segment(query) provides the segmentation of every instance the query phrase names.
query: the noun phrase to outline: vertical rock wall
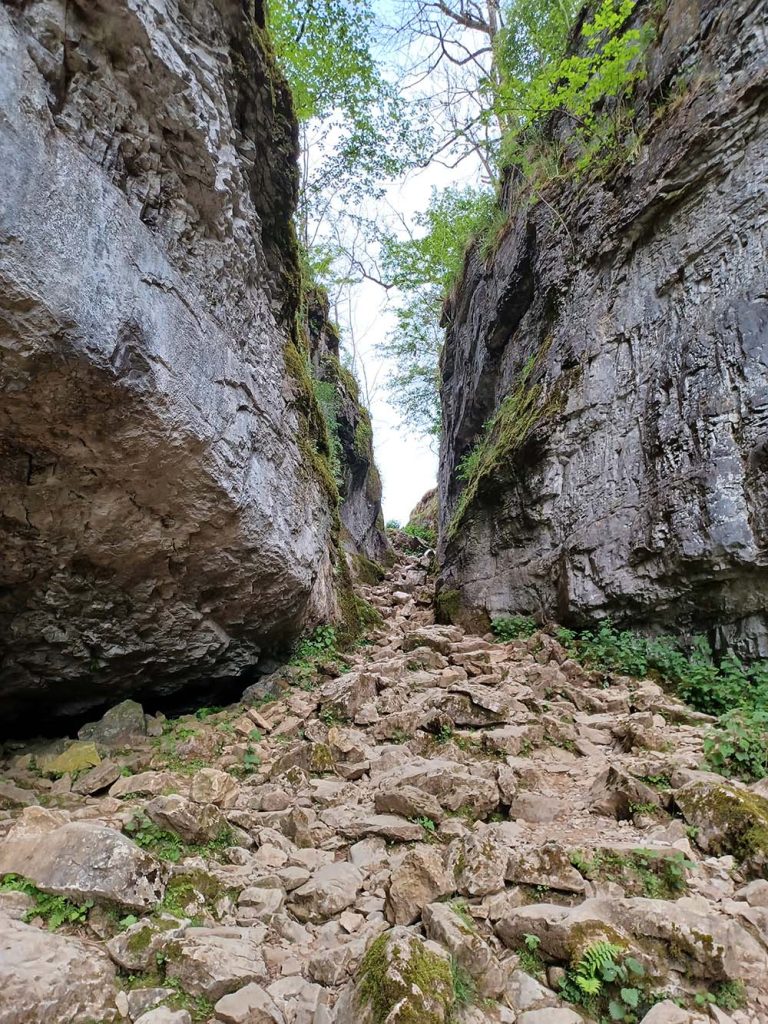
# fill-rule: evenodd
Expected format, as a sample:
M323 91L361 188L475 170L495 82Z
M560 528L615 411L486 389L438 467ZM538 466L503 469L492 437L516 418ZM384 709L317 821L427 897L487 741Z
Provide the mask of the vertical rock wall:
M440 584L444 614L470 621L513 610L580 625L606 614L633 625L711 629L750 654L768 655L768 230L768 116L766 9L764 0L672 0L660 18L658 38L648 54L648 79L640 85L636 115L637 144L621 165L551 182L535 203L510 180L505 199L512 220L490 264L471 254L463 281L446 311L447 334L442 370L444 426L440 473L443 572ZM518 397L534 394L532 419L481 486L463 516L457 512L464 485L456 472L506 398L521 388ZM659 18L658 5L639 4L640 17ZM567 142L567 125L556 122L551 130Z
M386 536L382 510L382 485L374 457L372 427L369 412L361 402L358 385L351 373L341 365L339 355L339 336L329 317L328 300L320 291L311 291L307 297L307 315L312 367L315 378L328 397L324 401L335 458L341 501L340 511L342 544L348 552L377 562L390 557L390 546Z
M289 96L264 43L264 13L260 0L3 0L0 4L0 624L0 706L10 715L43 703L73 711L139 687L167 691L194 680L234 677L256 662L261 649L334 612L331 499L317 470L321 440L311 436L312 394L290 371L299 295L297 257L291 221L297 185L295 128Z

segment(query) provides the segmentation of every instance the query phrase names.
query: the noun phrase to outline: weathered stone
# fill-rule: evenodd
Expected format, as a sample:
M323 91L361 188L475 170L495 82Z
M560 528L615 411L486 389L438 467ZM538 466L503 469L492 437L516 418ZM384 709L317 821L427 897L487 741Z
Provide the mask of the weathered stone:
M85 725L78 731L78 739L89 740L108 748L117 748L125 746L147 734L146 720L142 706L134 700L126 700L106 711L100 720Z
M479 243L470 253L443 315L447 328L441 363L443 427L439 476L441 606L452 610L451 620L470 626L513 610L579 622L609 614L616 621L669 628L675 622L699 632L715 626L751 654L768 655L768 595L765 474L761 472L765 435L762 400L768 381L764 350L764 198L755 190L768 165L764 107L744 87L764 74L764 42L754 27L762 16L757 3L729 3L710 32L710 5L677 1L647 57L648 82L635 98L642 143L614 170L598 177L559 177L543 202L534 200L514 169L506 176L502 194L509 222L490 263ZM471 502L457 467L501 409L506 416L506 440L485 461L492 469ZM706 83L681 87L680 101L651 120L661 83L681 80L690 62L717 70ZM566 150L578 128L565 110L548 127ZM733 256L733 222L745 241ZM503 431L497 420L485 443L498 441ZM703 144L712 122L723 128ZM469 514L457 520L462 493ZM648 16L645 4L637 6L638 24Z
M375 795L375 808L377 812L383 814L388 813L401 815L407 818L428 818L437 823L443 819L444 811L436 798L414 786L396 786L378 791Z
M156 965L156 957L171 941L178 938L183 934L184 926L174 918L161 917L156 920L146 919L139 921L112 937L105 945L110 956L117 965L130 972L143 972Z
M262 946L265 929L233 928L212 929L190 928L172 947L166 969L168 977L179 979L184 991L192 995L201 995L214 1002L252 982L264 983L268 976L262 953Z
M236 780L229 773L213 768L203 768L195 773L190 788L190 799L199 804L212 804L225 809L230 808L235 804L239 791L239 786Z
M154 988L140 988L132 989L126 993L128 1004L128 1014L132 1021L136 1021L142 1014L155 1007L166 999L174 994L174 990L169 988L158 987Z
M157 796L145 805L146 814L162 828L175 832L188 842L204 842L215 838L221 831L224 825L224 820L218 808L213 804L198 804L181 795Z
M632 807L649 804L661 807L662 799L658 791L616 767L610 767L594 781L590 791L590 810L594 813L608 816L623 820L632 817Z
M442 895L448 894L454 890L454 883L446 870L443 856L433 847L421 844L409 850L399 865L393 869L387 899L386 915L390 922L397 925L407 925L417 920L425 906Z
M14 4L0 7L2 236L17 240L3 249L0 276L3 313L2 441L3 513L0 556L2 567L3 709L33 714L44 706L76 711L151 685L163 693L191 682L236 676L256 663L264 644L334 616L333 507L327 468L314 451L328 444L293 338L299 295L298 254L290 226L298 187L291 99L259 32L262 14L231 0L183 1L177 17L156 18L154 6L108 0L96 19L61 0L51 0L29 17ZM354 422L344 468L354 478L355 514L349 517L350 541L384 549L370 444ZM68 88L50 108L64 51L69 55ZM106 139L121 156L103 159Z
M477 987L478 994L484 998L497 999L505 988L505 975L487 942L447 903L433 903L423 908L423 919L426 936L447 948L458 965L471 976Z
M716 783L694 781L675 792L675 801L688 824L697 828L696 841L705 851L718 855L731 854L752 874L763 875L768 865L768 800L741 786L723 781Z
M139 795L156 795L167 792L174 787L177 783L173 775L169 772L157 771L148 771L136 774L118 778L108 792L111 797L119 797Z
M0 846L0 874L15 873L30 879L42 890L70 897L76 902L89 899L110 901L131 909L144 910L152 907L162 898L164 886L160 864L146 851L139 848L130 839L113 829L88 822L72 822L45 832L15 826Z
M583 893L585 889L584 878L570 862L568 851L557 843L548 843L536 848L514 850L510 853L505 874L506 879L515 883L536 886L543 886L556 890L574 893Z
M340 807L327 810L321 816L321 820L331 828L350 839L356 839L371 835L378 836L391 841L404 842L417 841L423 838L423 829L420 824L408 821L395 815L383 814L366 814L354 809Z
M447 1024L454 1002L452 988L450 961L436 947L404 929L396 928L377 938L368 949L358 970L357 983L344 990L336 1009L336 1024L376 1024L385 1019L422 1022L432 1024Z
M100 792L113 784L120 776L120 766L114 762L105 760L85 774L74 781L71 788L73 792L88 795Z
M192 1024L192 1018L188 1010L173 1010L166 1007L158 1007L145 1013L135 1021L135 1024Z
M448 869L453 872L457 891L470 896L481 896L501 891L505 886L505 880L509 856L509 847L499 840L494 831L489 829L463 837L452 844L449 853Z
M0 809L6 808L29 806L39 803L37 797L33 790L20 787L11 782L2 780L0 783Z
M219 999L214 1008L217 1018L226 1024L284 1024L284 1018L266 991L254 982L234 992Z
M291 910L300 921L321 922L352 905L362 884L363 876L357 867L347 863L333 863L321 867L306 883L291 894Z
M103 1020L114 1010L116 991L115 970L108 957L91 943L86 944L75 938L46 931L3 917L0 922L0 1024L70 1024L74 1021Z
M49 774L61 775L65 773L75 773L99 765L101 757L93 743L77 742L72 744L63 752L58 755L40 758L40 769Z

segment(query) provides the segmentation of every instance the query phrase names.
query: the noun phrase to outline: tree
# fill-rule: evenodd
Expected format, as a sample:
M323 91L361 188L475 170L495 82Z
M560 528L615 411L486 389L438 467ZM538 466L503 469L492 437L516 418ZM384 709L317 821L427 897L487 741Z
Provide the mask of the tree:
M306 248L316 241L319 227L336 203L354 201L375 194L382 180L395 176L423 157L425 127L417 122L415 110L385 76L375 55L377 26L368 0L270 0L269 25L278 59L291 85L302 141L302 185L299 216L300 237Z
M442 344L441 311L446 291L461 271L468 240L486 229L492 221L496 204L495 195L489 190L466 187L435 191L425 212L416 216L418 234L412 233L404 239L390 232L380 234L382 272L389 286L398 289L399 299L395 310L396 328L381 346L381 351L392 363L394 370L387 383L391 403L399 412L404 422L417 432L429 436L439 435L441 420L439 393L439 357Z

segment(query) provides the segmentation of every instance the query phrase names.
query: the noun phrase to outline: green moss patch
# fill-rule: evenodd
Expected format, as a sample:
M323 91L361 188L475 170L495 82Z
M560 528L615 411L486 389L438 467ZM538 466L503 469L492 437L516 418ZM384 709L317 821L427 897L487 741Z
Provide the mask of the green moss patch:
M358 992L362 1005L370 1007L374 1024L384 1024L393 1008L403 1000L398 1012L398 1024L445 1024L455 1003L452 972L450 962L430 951L423 942L414 936L393 937L390 933L384 933L373 942L366 953L360 966Z

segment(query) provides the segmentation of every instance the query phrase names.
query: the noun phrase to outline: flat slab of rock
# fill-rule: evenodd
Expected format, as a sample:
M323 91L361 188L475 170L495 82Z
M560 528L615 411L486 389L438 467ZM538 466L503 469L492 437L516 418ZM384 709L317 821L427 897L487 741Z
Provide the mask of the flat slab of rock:
M160 863L146 851L141 849L127 837L113 829L89 822L71 822L48 831L36 831L16 825L0 846L0 875L10 873L22 875L44 891L66 896L78 903L88 899L113 902L133 910L151 909L163 896L164 885Z
M214 1008L217 1018L225 1024L284 1024L284 1018L267 992L257 984L252 983L231 994L225 996L217 1002Z
M268 974L261 950L266 930L262 928L221 928L215 929L189 928L182 939L175 943L167 967L167 977L178 979L184 991L195 996L204 996L213 1002L251 983L268 981Z
M352 905L363 882L363 875L357 867L348 863L333 863L321 867L306 883L291 894L291 911L300 921L322 922Z
M115 1006L115 969L108 957L92 943L86 944L75 938L45 931L6 917L0 917L0 1024L71 1024L76 1021L99 1021L106 1019Z

